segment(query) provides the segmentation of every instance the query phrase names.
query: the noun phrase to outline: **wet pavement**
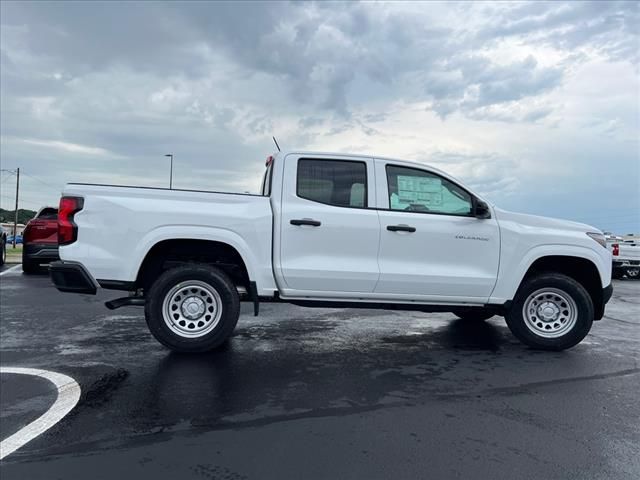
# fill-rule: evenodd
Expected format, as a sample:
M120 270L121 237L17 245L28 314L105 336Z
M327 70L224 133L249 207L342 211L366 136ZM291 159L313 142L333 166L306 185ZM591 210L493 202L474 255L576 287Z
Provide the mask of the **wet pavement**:
M574 349L560 353L532 351L518 342L499 317L478 324L455 320L452 315L336 309L311 309L279 304L262 304L260 317L254 318L246 304L233 339L220 351L203 355L172 354L150 337L140 308L105 309L101 303L118 296L118 292L101 292L97 297L56 292L46 276L24 276L16 272L0 277L0 366L45 368L71 376L82 386L82 396L76 408L58 424L2 461L2 478L214 478L218 479L311 478L580 478L636 479L640 477L640 281L617 281L605 320L595 323L590 335ZM1 438L48 407L47 386L1 375Z
M48 380L37 377L23 378L23 376L9 373L0 373L0 439L4 439L15 433L23 427L35 420L52 406L56 398L57 394L55 387Z

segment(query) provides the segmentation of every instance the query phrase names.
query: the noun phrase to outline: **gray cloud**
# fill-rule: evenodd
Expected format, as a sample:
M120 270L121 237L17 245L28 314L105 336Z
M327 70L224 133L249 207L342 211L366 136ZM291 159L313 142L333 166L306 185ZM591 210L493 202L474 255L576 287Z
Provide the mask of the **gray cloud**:
M1 2L0 81L0 129L3 169L19 166L58 185L72 179L163 185L168 174L164 153L175 153L179 187L256 189L264 156L273 149L272 134L287 148L322 144L341 151L356 147L369 151L380 143L397 145L399 154L422 151L424 139L415 134L404 134L426 110L434 117L423 135L457 161L449 165L482 191L514 198L522 165L539 160L528 154L539 147L532 136L509 148L512 135L502 133L511 130L548 135L554 130L572 128L572 147L586 136L600 147L607 138L622 145L619 156L632 173L625 181L629 192L633 187L633 155L639 148L629 132L637 132L638 6L637 2L577 2L402 4L267 2L125 2ZM573 81L576 69L594 60L609 65L632 65L636 70L636 92L569 91L586 110L572 112L558 96ZM436 127L446 134L447 128L463 134L444 143L427 129ZM490 147L466 136L479 131L498 142ZM45 194L27 185L24 196L35 202ZM598 126L584 126L583 116L597 118ZM580 85L597 85L598 77L581 79ZM443 157L418 156L427 161L443 162ZM497 153L512 147L513 154Z
M543 68L538 66L535 58L530 56L519 62L515 62L505 65L497 65L485 56L466 56L449 61L446 71L433 71L428 73L425 82L425 89L434 100L433 109L443 117L453 112L463 111L476 118L482 114L477 110L483 107L515 101L551 90L559 85L562 79L562 71L558 68Z
M594 48L616 60L628 60L637 64L640 59L640 52L638 47L640 18L640 4L635 1L592 1L582 2L577 1L553 5L543 2L537 2L518 4L513 8L495 8L490 20L484 28L477 33L478 39L485 41L497 41L506 37L516 36L543 42L568 49L574 49L585 47Z
M479 106L530 96L557 85L563 75L560 70L537 67L533 57L504 66L494 64L492 59L474 54L476 46L461 33L442 25L424 23L431 18L425 8L426 19L407 12L377 9L361 4L294 4L265 2L165 4L140 2L120 5L117 9L107 3L7 4L2 18L8 18L9 47L8 60L17 52L29 52L37 57L40 67L72 78L86 73L124 67L143 73L168 76L177 74L190 78L206 77L223 55L239 66L236 75L250 75L261 72L285 81L296 100L348 116L350 111L347 95L349 87L358 77L365 76L375 83L402 86L405 76L425 71L425 92L435 100L435 108L441 115L465 106L460 99L473 86L477 87ZM520 28L506 27L493 33L497 36L531 31L515 22ZM26 87L17 77L13 83L9 77L8 89L15 85Z

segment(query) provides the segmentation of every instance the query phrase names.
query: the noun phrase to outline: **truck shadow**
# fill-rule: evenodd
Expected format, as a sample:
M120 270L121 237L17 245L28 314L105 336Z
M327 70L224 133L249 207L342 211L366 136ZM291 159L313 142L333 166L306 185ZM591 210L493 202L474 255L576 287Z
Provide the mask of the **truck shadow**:
M491 323L480 321L471 321L458 319L453 321L445 327L432 332L415 335L396 335L382 338L385 342L409 345L429 345L449 349L474 350L496 352L504 345L508 344L510 334Z
M278 348L248 348L244 343L250 334L242 332L216 352L194 355L169 353L159 360L146 382L137 410L131 418L134 423L142 422L149 428L165 425L172 430L250 425L309 415L341 415L398 403L417 402L424 398L471 387L486 388L484 375L505 363L529 362L544 363L544 359L512 339L507 330L492 323L456 320L443 327L419 334L386 336L352 344L334 343L333 348L319 348L311 342L284 339ZM277 337L277 332L263 332L262 336ZM287 328L280 324L270 324L272 329ZM514 344L515 348L503 349Z

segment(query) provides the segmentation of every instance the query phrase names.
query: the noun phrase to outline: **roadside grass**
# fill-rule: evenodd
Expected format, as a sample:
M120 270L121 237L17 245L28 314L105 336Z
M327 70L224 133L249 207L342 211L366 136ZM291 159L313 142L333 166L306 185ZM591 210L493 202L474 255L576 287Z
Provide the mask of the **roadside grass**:
M15 250L11 244L6 244L6 254L7 252L6 261L8 263L21 263L22 259L22 244L17 244Z

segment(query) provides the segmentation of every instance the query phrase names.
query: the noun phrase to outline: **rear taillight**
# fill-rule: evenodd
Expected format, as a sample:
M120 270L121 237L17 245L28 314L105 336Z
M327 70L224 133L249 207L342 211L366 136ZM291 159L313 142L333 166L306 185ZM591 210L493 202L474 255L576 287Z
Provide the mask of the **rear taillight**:
M65 196L60 199L58 215L58 241L59 245L67 245L76 241L78 228L73 220L74 214L83 209L84 199L81 197L77 197Z
M615 256L619 256L619 244L612 244L612 255Z

